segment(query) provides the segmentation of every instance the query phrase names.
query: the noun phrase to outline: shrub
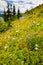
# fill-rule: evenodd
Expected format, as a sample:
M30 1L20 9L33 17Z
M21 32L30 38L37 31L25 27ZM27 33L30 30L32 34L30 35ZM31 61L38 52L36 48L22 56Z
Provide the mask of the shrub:
M0 18L0 32L2 32L8 28L8 24L5 22L4 22L3 18Z

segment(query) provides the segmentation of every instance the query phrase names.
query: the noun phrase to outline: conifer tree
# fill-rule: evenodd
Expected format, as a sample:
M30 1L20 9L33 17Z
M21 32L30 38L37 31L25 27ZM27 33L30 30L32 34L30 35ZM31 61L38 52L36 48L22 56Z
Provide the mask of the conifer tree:
M13 20L13 14L12 9L12 5L10 5L10 20Z
M8 21L7 20L6 16L7 18L6 13L5 9L4 8L4 21Z
M15 7L16 6L13 6L13 16L14 18L16 14Z
M8 2L7 11L7 20L9 20L11 16L11 12L9 8L9 4Z
M6 16L8 23L8 27L12 26L10 25L11 21L11 12L9 7L9 3L8 2L7 11L7 18Z
M17 18L19 19L21 16L20 9L18 7Z

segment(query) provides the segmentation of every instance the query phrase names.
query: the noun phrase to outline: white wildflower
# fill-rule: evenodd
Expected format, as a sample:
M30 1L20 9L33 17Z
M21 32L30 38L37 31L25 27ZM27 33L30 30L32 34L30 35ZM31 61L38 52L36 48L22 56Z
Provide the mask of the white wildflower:
M37 26L41 25L39 24L41 23L37 23Z
M8 47L9 46L4 46L5 51Z
M38 49L38 47L35 47L36 52Z
M38 44L35 44L36 47L38 47Z
M22 60L21 65L24 65L24 61L23 62Z
M13 37L12 40L13 40L17 39Z
M16 30L17 34L19 31L20 30Z

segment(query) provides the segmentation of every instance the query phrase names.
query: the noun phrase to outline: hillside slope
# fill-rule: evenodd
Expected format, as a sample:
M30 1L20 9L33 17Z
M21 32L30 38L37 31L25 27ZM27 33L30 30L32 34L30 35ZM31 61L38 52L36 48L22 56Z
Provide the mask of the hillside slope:
M30 11L24 14L23 18L24 16L24 18L20 20L19 18L19 20L17 19L14 21L12 21L11 26L12 24L12 28L3 33L0 34L0 65L21 65L21 62L24 60L24 64L22 65L29 65L30 62L30 64L31 65L36 65L36 63L39 65L43 65L43 5L41 5L39 6L34 9L33 9ZM35 49L35 43L37 47L38 46L39 47ZM29 57L31 59L31 61L29 61ZM39 50L37 52L34 50ZM37 57L36 55L37 53ZM32 56L30 57L28 56ZM25 60L23 59L27 59ZM31 63L32 62L32 64Z
M11 32L13 32L16 33L17 30L18 30L22 33L24 32L25 34L22 34L25 35L25 34L31 34L32 33L31 31L33 31L35 34L36 32L38 33L38 32L41 32L42 31L43 32L43 4L29 11L26 14L25 13L23 17L21 17L21 20L16 20L11 23L12 27L9 32L9 30L7 31L1 35L0 35L1 36L3 37L4 34L6 36L6 35L8 36L6 33L8 33L11 34ZM29 12L31 13L29 14ZM31 29L31 28L33 28ZM25 30L25 29L27 29ZM10 32L10 31L12 31ZM23 17L24 17L24 18ZM22 18L23 18L23 19ZM38 29L38 30L37 29ZM28 31L28 32L27 31ZM27 33L26 32L27 32ZM42 35L43 35L43 34Z

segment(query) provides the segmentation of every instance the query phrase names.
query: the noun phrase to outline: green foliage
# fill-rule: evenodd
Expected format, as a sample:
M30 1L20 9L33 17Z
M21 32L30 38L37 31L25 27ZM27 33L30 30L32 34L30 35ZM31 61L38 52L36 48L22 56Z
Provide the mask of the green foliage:
M0 18L0 32L4 32L3 31L8 29L8 24L5 22L4 22L3 18Z
M7 40L7 39L3 41L1 45L0 46L0 65L43 65L43 52L42 48L39 47L43 45L39 42L43 42L43 37L41 40L41 38L36 36L36 37L35 39L35 36L30 38L30 42L28 43L27 41L28 45L30 43L32 43L31 48L36 46L35 45L37 42L38 46L38 50L36 50L38 51L34 50L34 47L32 51L30 48L30 45L29 45L26 47L22 47L22 49L19 48L19 42L17 47L16 42L16 41L13 40L12 43L10 39L9 42L11 43L6 42ZM37 41L38 39L38 43ZM29 41L29 40L28 39L28 41ZM6 43L6 44L5 45L5 43ZM24 45L23 44L23 46L24 46Z
M31 38L26 40L26 41L28 44L28 48L31 50L35 50L35 45L40 46L39 48L38 46L39 50L41 47L42 45L43 47L42 41L43 43L43 37L38 37L38 36L34 34L35 35Z

